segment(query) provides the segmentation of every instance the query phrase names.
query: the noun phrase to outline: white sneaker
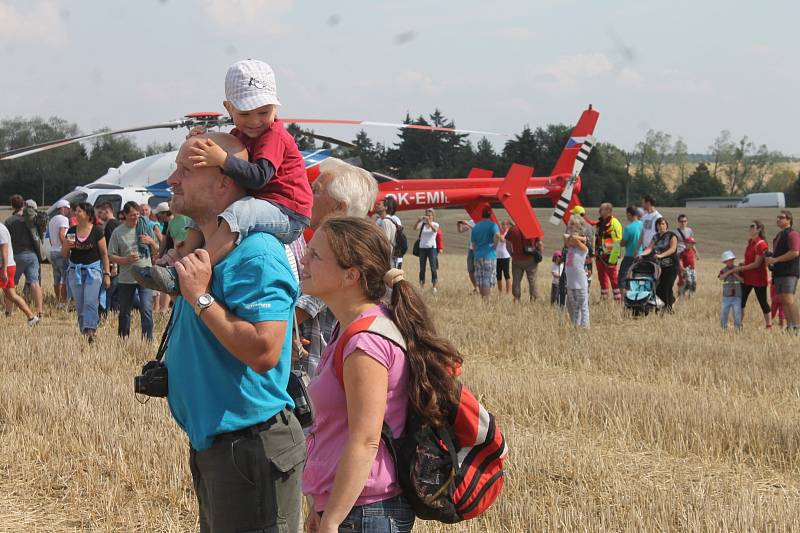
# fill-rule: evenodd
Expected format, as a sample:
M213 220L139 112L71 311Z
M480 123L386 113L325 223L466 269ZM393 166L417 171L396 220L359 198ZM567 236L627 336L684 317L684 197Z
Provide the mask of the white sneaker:
M435 296L437 293L437 288L435 287L433 287L432 292Z
M33 317L27 321L28 326L32 328L38 324L41 320L38 316Z

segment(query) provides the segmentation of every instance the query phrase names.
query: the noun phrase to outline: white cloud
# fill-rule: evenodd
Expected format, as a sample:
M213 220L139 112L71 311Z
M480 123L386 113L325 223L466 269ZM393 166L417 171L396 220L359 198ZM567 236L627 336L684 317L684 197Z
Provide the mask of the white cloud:
M0 41L5 41L11 43L29 42L40 43L51 47L60 46L66 43L67 37L63 22L63 17L55 1L40 1L29 4L26 11L19 10L7 3L0 2Z
M708 80L682 79L675 79L657 84L655 89L661 92L682 95L711 95L713 92L713 84Z
M396 81L399 87L421 93L427 96L437 96L442 94L446 87L446 83L442 82L438 82L426 74L416 71L403 71L398 77Z
M759 55L771 55L775 53L773 49L769 46L765 44L756 44L752 46L752 51Z
M623 67L618 74L618 81L624 86L636 88L640 88L644 86L644 80L641 74L636 70L630 67Z
M202 0L202 11L210 20L213 24L218 25L227 30L237 31L248 30L260 32L257 36L268 37L284 36L290 33L291 27L281 22L281 18L294 7L294 0Z
M612 63L605 54L597 53L593 54L582 54L563 57L555 63L531 66L529 70L529 78L536 87L555 90L575 88L580 82L594 78L612 71L614 67Z
M511 27L509 28L499 30L500 35L512 41L524 42L531 41L537 38L537 33L526 27Z

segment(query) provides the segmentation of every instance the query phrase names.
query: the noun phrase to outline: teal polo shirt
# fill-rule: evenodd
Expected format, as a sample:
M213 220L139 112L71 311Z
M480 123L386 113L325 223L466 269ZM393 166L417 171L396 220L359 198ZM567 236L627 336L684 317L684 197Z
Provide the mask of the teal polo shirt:
M257 373L226 350L195 313L193 305L181 297L175 302L175 314L165 362L168 369L169 382L168 403L173 416L178 424L187 434L193 449L202 450L211 446L215 435L244 428L267 420L286 407L293 408L293 402L286 389L291 368L291 341L294 304L298 295L298 287L287 260L283 245L274 236L264 233L255 233L248 236L213 269L211 292L215 299L233 314L251 323L267 321L285 321L287 325L279 362L274 368L264 373Z

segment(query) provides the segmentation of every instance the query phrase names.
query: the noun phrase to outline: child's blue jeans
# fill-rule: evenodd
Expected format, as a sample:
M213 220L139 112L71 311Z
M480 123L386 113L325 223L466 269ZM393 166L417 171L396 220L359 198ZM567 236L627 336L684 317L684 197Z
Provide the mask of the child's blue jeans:
M739 330L742 326L742 315L741 296L723 296L721 307L721 328L726 329L728 321L728 317L731 311L733 312L734 327Z
M285 244L289 244L298 238L306 228L306 224L288 215L272 202L255 198L247 195L230 205L219 216L228 223L231 231L238 234L236 242L237 246L249 233L269 233Z

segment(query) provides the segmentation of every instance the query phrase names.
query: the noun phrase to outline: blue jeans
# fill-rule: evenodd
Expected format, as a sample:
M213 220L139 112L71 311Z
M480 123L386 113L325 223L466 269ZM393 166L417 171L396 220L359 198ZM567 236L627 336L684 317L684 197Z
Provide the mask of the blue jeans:
M433 284L436 284L438 280L438 276L437 272L438 268L438 249L434 247L432 248L419 248L419 256L420 270L419 277L420 283L424 283L426 275L426 262L430 263L431 275L431 280Z
M153 297L153 290L134 284L120 283L117 287L117 299L119 307L118 328L118 335L121 337L128 337L130 333L130 329L132 310L134 302L134 296L138 291L139 301L139 311L141 322L142 336L149 341L153 339L153 317L152 313Z
M415 515L411 507L401 495L393 498L361 506L353 507L348 515L339 526L339 532L356 533L406 533L412 530L415 519Z
M260 233L269 233L285 244L289 244L298 238L308 226L304 223L291 217L271 202L247 196L236 201L230 205L218 216L227 222L232 232L238 233L236 244L253 232Z
M70 261L67 273L67 281L71 294L74 299L78 316L78 324L81 332L97 329L99 318L98 310L99 306L99 299L103 278L101 261L89 265L77 264Z
M726 329L728 321L728 317L731 310L733 313L734 327L739 330L742 326L742 302L740 296L725 296L722 298L721 311L721 328Z

